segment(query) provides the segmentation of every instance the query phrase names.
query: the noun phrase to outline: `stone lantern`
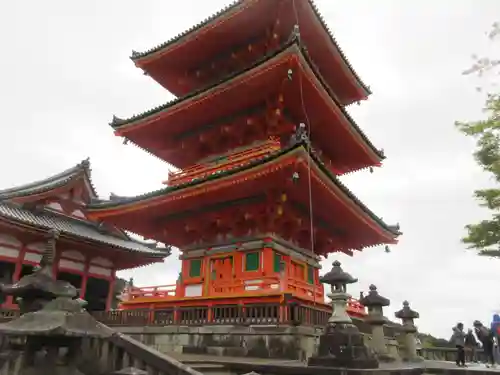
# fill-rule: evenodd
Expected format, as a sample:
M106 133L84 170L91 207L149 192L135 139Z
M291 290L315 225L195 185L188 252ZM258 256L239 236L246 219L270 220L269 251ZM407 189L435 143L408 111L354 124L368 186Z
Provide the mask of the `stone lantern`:
M376 285L370 285L368 295L364 296L360 299L360 303L368 308L368 315L365 319L365 322L371 326L372 332L372 348L375 352L380 360L394 360L394 358L390 357L388 353L383 327L389 321L383 314L383 307L390 306L390 300L380 295L377 290Z
M19 374L23 375L54 374L79 374L77 368L83 359L82 356L84 339L91 338L104 338L110 336L111 331L99 323L84 309L85 301L76 298L78 292L69 282L54 280L52 267L55 251L55 244L59 233L51 230L40 265L34 273L23 277L17 282L11 285L0 285L0 292L5 295L10 295L17 298L22 313L21 317L6 323L0 324L0 335L12 338L11 345L14 349L22 351ZM23 338L19 346L18 338Z
M319 279L320 281L331 286L331 293L328 295L331 300L332 306L332 314L321 336L317 354L309 358L308 365L311 366L334 367L357 368L378 368L378 362L376 358L368 348L364 344L363 337L347 313L347 301L351 297L347 292L347 284L351 284L358 281L342 269L340 261L334 261L332 270Z
M402 329L404 336L404 342L406 350L406 359L410 361L418 361L422 359L417 355L416 344L416 338L417 328L414 323L414 319L419 319L419 313L411 309L408 301L403 301L403 308L395 313L395 317L402 320Z

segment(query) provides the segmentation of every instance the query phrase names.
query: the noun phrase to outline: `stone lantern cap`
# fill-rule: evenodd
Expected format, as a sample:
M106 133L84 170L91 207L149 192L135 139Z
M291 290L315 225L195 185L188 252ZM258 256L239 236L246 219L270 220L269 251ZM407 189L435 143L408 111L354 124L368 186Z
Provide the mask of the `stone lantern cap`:
M404 301L403 304L403 308L395 313L395 317L401 319L418 319L419 317L419 313L411 309L408 301Z
M331 285L338 284L353 284L359 280L353 277L342 269L340 262L337 259L333 264L332 270L323 275L319 279L322 283Z
M59 297L49 302L40 310L23 314L20 318L4 323L0 324L0 335L41 336L61 336L78 338L89 337L107 337L111 336L113 331L104 326L92 317L83 307L87 303L80 299L72 299L63 297Z
M368 295L361 298L359 302L363 305L367 307L382 307L389 306L390 304L390 300L382 296L378 293L377 288L375 285L371 284L369 287L369 291Z
M333 266L332 270L327 273L320 278L320 282L331 285L342 285L355 283L359 280L353 277L348 273L344 271L341 267L341 263L337 260L333 262Z

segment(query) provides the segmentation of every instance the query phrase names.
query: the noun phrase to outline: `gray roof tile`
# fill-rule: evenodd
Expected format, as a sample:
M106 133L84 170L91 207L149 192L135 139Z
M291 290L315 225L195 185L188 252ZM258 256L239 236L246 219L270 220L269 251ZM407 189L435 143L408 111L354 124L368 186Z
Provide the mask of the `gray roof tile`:
M169 250L157 249L133 240L128 240L120 238L107 234L101 233L96 226L91 223L68 217L47 211L38 212L34 212L24 208L14 203L0 202L0 219L4 218L8 220L19 222L37 227L43 229L56 229L67 235L74 236L112 246L113 247L133 252L137 252L154 257L162 258L169 255Z
M0 200L6 200L29 195L42 193L65 185L74 179L83 176L87 179L91 189L91 193L95 198L97 195L95 189L92 184L91 179L90 160L87 158L78 164L64 171L45 179L7 189L0 190Z

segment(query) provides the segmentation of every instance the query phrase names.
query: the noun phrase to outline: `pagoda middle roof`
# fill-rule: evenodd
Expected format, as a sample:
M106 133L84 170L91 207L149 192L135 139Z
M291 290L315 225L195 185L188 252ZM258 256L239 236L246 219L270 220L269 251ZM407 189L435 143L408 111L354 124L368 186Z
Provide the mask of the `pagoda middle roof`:
M219 172L181 184L164 188L133 197L122 197L118 199L97 202L88 206L88 211L90 215L100 216L97 212L107 210L115 212L119 211L123 212L132 211L137 203L152 201L184 189L197 186L214 180L223 179L244 171L251 169L256 166L266 164L286 155L299 152L309 156L312 162L311 168L317 167L323 175L324 179L333 182L347 198L352 201L372 220L382 229L392 235L394 239L402 233L399 230L399 225L387 225L381 218L376 215L365 205L334 175L329 170L313 151L308 151L308 147L305 143L301 142L271 153L261 159L250 161L244 165L235 167L231 169ZM107 215L101 215L104 220Z
M253 64L222 79L207 87L200 89L151 109L124 119L114 116L110 125L118 135L124 136L140 147L157 156L163 158L155 149L150 149L146 143L134 139L133 133L144 127L150 127L156 129L161 125L158 119L162 116L169 116L187 109L187 105L192 112L191 104L200 103L210 96L224 95L224 91L244 84L247 77L262 71L273 64L277 65L280 61L289 58L298 60L302 70L308 74L312 74L317 83L313 83L319 90L323 91L331 102L339 116L344 119L350 133L361 140L362 144L366 145L369 151L378 162L384 158L383 152L377 149L337 99L316 69L305 50L296 38L292 39L277 49L264 56ZM247 106L261 98L246 98L232 99L233 105L246 106L238 103L247 103ZM202 126L205 117L202 117L196 121ZM187 120L177 121L182 126L186 126ZM164 124L171 126L177 120L173 120ZM215 110L219 110L216 105L211 105ZM207 111L203 111L203 116Z

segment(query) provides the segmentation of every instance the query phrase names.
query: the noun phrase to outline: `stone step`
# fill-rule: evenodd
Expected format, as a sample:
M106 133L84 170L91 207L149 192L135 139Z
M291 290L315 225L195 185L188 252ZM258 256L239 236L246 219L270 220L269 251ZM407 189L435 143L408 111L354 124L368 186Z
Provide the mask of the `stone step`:
M246 349L242 347L234 347L212 346L201 347L193 346L186 345L182 347L182 354L201 354L225 357L229 356L232 357L245 357L247 353Z
M226 369L224 365L218 364L208 363L197 361L184 361L183 363L187 365L193 369L204 374L217 375L234 375L227 369Z

